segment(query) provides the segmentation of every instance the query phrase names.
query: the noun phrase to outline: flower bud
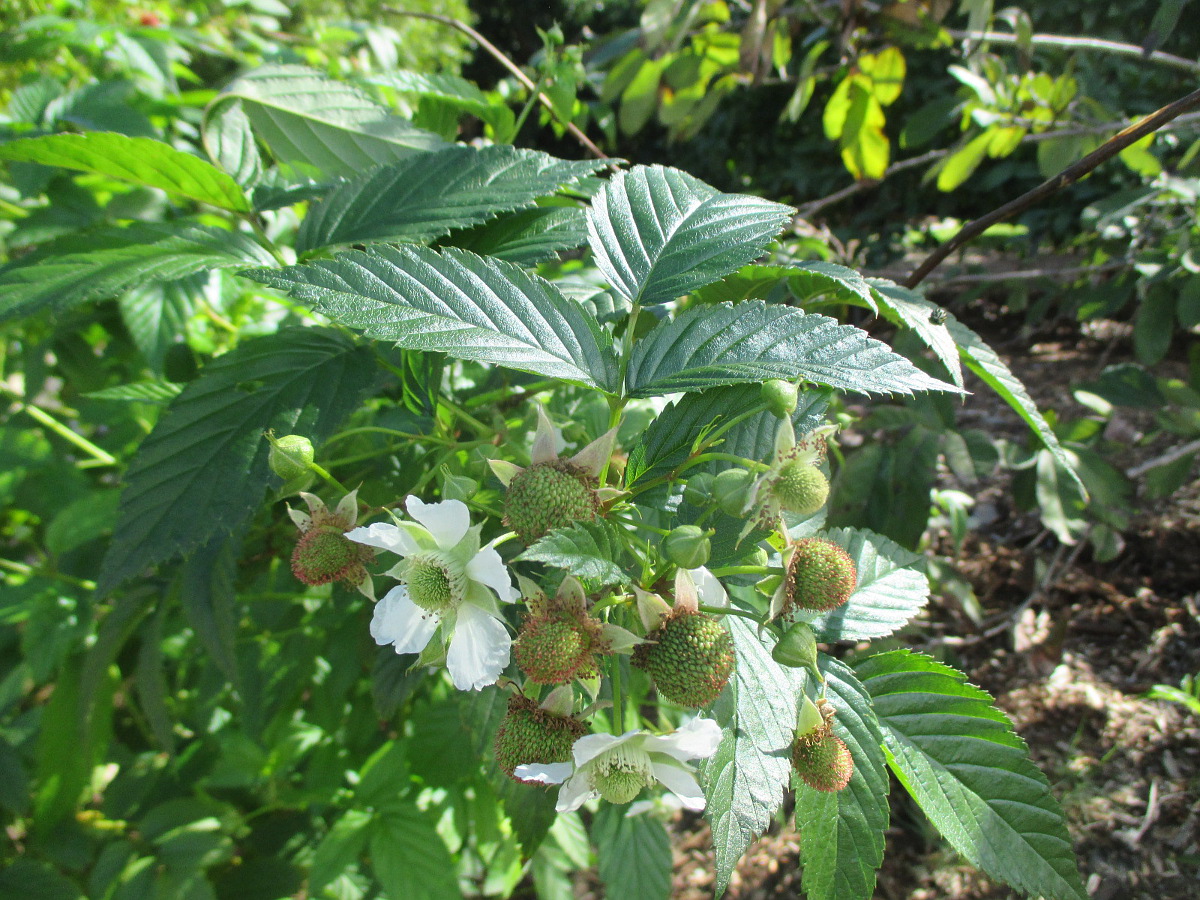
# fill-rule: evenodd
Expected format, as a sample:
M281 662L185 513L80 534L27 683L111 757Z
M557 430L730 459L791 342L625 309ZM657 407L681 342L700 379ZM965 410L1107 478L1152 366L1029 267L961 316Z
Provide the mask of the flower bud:
M671 562L683 569L694 569L707 564L711 551L711 543L709 537L702 528L694 525L683 525L676 528L667 535L664 542L665 555Z
M799 389L797 384L779 379L772 379L762 383L761 395L769 410L772 414L781 419L789 418L795 412L798 403Z
M683 493L683 500L690 505L700 507L707 505L712 496L715 477L709 473L698 473L689 477Z
M819 678L821 677L817 665L817 643L811 628L802 621L791 625L772 650L772 658L782 665L794 668L806 668Z
M752 481L751 473L743 469L734 468L724 471L717 475L713 485L713 495L721 509L727 514L734 517L739 517L743 515L749 503L749 497Z
M308 438L302 435L290 434L276 440L271 440L268 462L272 471L286 482L293 480L309 472L315 457L314 447Z

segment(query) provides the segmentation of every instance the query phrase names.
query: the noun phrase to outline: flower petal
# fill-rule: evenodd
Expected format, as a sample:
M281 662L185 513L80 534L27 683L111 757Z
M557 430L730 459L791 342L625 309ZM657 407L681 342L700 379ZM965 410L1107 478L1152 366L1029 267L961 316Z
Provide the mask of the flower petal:
M700 601L705 605L712 606L727 607L729 603L729 598L721 582L705 566L694 569L688 570L694 580Z
M513 773L515 777L525 781L531 781L544 784L561 784L571 776L574 771L574 765L566 761L566 763L537 763L523 764L516 767Z
M443 549L451 549L462 540L470 526L469 513L465 504L457 500L446 500L432 504L426 504L417 497L411 495L406 502L406 508L409 514L430 532L438 546Z
M577 771L564 784L560 790L556 806L557 812L568 812L576 810L587 800L599 794L591 788L587 772Z
M647 736L643 747L649 753L664 753L680 761L697 758L708 758L716 752L722 736L722 729L714 720L697 717L670 734L661 736Z
M459 606L457 620L447 657L447 665L453 682L458 690L478 690L495 683L509 661L511 639L503 623L476 606L465 603Z
M404 529L389 523L379 522L363 527L357 527L346 533L347 538L358 543L386 550L401 556L407 556L418 552L419 546Z
M491 543L481 549L466 566L466 573L469 579L483 584L492 589L503 603L514 603L520 596L513 586L511 578L500 556Z
M439 623L439 618L418 607L409 597L405 586L399 585L391 590L376 604L370 628L371 635L379 645L395 644L396 653L418 653L428 645Z
M642 736L646 734L638 730L630 730L619 736L608 734L591 734L580 738L574 743L572 751L576 766L581 769L588 763L607 750L626 742L637 736Z
M664 763L654 763L651 768L652 774L680 800L686 809L694 811L703 810L705 805L705 796L697 781L691 774L676 766Z

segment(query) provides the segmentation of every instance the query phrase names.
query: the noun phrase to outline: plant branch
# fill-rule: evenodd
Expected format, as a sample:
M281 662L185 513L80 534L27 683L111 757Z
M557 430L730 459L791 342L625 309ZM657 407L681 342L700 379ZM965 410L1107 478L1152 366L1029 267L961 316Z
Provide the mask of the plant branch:
M538 102L549 111L552 117L561 125L590 153L597 159L609 159L608 155L586 136L574 123L562 120L554 108L553 102L545 93L541 92L530 78L510 59L502 51L469 25L451 17L430 13L405 10L385 5L380 8L390 14L434 21L456 29L467 35L511 73L526 89L536 96Z
M1094 38L1043 34L1034 34L1028 39L1033 46L1059 47L1064 49L1093 50L1140 59L1169 66L1195 74L1200 73L1200 62L1156 50L1147 55L1141 46ZM962 40L1014 44L1018 44L1022 41L1016 35L1002 32L984 32L947 29L946 33L956 40Z
M1167 122L1200 105L1200 90L1196 90L1120 131L1094 151L1037 187L982 217L967 224L949 241L933 252L913 273L905 283L904 287L913 288L953 252L995 224L1009 219L1078 180L1132 144L1155 131Z

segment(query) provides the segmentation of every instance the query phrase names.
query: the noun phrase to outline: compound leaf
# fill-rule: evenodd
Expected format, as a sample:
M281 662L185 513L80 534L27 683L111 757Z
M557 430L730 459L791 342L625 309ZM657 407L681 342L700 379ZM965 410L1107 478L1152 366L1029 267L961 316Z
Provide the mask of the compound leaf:
M629 578L616 561L622 557L622 544L614 526L602 520L588 522L578 522L568 527L553 530L535 543L520 555L517 559L540 562L563 569L578 577L588 579L599 585L628 583Z

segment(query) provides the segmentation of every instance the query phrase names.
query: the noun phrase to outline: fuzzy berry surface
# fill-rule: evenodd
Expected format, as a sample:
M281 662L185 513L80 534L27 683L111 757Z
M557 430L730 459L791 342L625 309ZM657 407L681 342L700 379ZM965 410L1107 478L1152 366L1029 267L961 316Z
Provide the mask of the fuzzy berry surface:
M830 487L828 480L822 471L815 466L796 460L791 460L783 465L771 488L771 493L782 508L799 515L810 515L821 509L828 499Z
M566 683L576 678L586 678L598 674L594 646L595 636L585 623L548 616L529 616L520 630L513 652L518 666L530 679L540 683L554 685Z
M856 587L857 574L854 562L843 548L834 542L821 538L808 538L796 542L787 575L784 615L796 610L830 611L847 602Z
M853 758L845 742L833 732L831 725L827 722L821 726L796 738L792 749L792 764L797 774L807 785L816 790L826 792L838 792L847 786L853 774Z
M509 483L504 501L504 524L517 533L526 545L532 544L553 529L596 519L600 512L600 502L593 480L582 469L560 460L536 464L516 474Z
M296 578L305 584L316 586L339 580L355 580L363 565L373 559L374 554L370 547L352 541L347 538L343 529L334 525L314 525L301 535L291 556L291 569Z
M512 774L518 765L568 762L571 758L574 741L590 732L588 725L572 716L563 716L541 708L534 700L515 694L508 702L508 709L496 732L494 749L497 766L508 776L524 783L536 783L517 778Z
M735 668L735 656L729 632L715 619L702 613L676 612L664 619L659 628L648 634L645 643L637 645L631 663L650 674L661 697L687 707L703 707L714 701L720 694Z

